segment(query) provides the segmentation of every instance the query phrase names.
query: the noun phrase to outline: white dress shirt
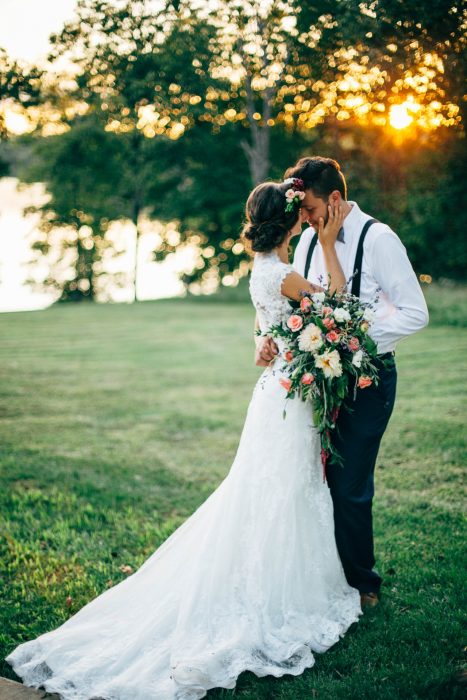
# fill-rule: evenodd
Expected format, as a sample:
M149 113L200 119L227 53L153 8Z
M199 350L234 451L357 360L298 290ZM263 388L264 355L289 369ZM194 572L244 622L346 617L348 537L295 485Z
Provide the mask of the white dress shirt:
M399 340L423 328L428 322L428 312L424 296L401 240L385 223L374 223L369 229L364 242L360 295L361 301L374 303L375 315L368 334L376 341L379 355L393 350ZM336 252L347 280L352 276L359 237L365 222L372 217L361 211L356 202L348 202L352 208L344 220L343 227L336 242ZM321 246L319 241L314 250L308 275L309 282L327 287L327 273ZM309 244L316 230L310 227L304 231L296 248L293 263L294 268L303 276Z

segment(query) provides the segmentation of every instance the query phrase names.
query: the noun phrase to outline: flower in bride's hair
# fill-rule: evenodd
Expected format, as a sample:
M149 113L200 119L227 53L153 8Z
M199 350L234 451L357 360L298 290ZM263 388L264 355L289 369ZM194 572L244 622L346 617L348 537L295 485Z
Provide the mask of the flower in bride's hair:
M320 355L316 356L315 361L315 366L323 370L324 375L328 378L338 377L342 375L342 367L339 354L337 350L330 351L326 351Z
M299 346L300 350L304 351L313 352L319 349L323 345L322 334L321 329L317 325L313 324L308 324L300 334L299 339Z
M279 382L284 389L288 392L290 390L292 383L292 382L290 379L286 378L281 378L280 377Z
M294 198L296 194L294 190L292 189L288 189L285 193L285 197L288 199L292 200Z
M303 321L301 317L295 314L294 314L289 317L287 321L287 325L289 329L295 332L299 331L302 327L303 325Z

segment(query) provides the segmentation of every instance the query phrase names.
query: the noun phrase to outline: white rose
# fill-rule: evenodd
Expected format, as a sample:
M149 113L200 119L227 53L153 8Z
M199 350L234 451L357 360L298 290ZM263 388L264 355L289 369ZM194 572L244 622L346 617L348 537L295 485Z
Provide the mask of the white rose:
M370 308L366 308L363 315L363 319L368 322L370 323L371 322L374 320L374 311Z
M314 324L310 324L302 330L299 336L299 341L298 341L300 350L307 352L313 352L319 349L323 344L322 336L322 332L320 328Z
M333 315L337 322L350 321L351 319L350 313L345 309L341 307L337 307L333 312Z
M325 293L323 292L317 292L319 293L314 293L312 296L313 302L316 304L321 304L324 302L325 298Z
M363 353L362 350L358 350L353 356L352 360L352 364L358 368L361 366L362 361L363 357Z
M293 199L295 195L295 191L292 189L288 189L285 194L285 197L288 199Z
M339 354L337 350L330 351L326 351L320 355L316 356L315 361L315 366L322 369L326 377L330 378L337 377L342 375L342 367Z

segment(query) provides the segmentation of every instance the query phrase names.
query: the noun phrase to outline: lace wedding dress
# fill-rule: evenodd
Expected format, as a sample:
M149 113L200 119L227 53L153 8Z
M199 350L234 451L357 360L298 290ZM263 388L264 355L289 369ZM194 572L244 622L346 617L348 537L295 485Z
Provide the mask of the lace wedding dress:
M59 693L64 700L199 700L213 687L234 688L238 675L247 669L259 676L298 675L314 664L313 652L323 652L337 641L361 613L358 591L348 586L336 551L331 496L322 476L319 437L312 423L310 407L298 399L285 402L285 391L279 383L283 361L279 355L273 366L266 369L255 387L236 456L230 472L217 489L171 537L150 556L137 572L96 598L58 628L18 646L6 659L26 684ZM280 291L282 281L293 268L281 262L275 253L255 255L250 288L262 330L284 319L290 307Z

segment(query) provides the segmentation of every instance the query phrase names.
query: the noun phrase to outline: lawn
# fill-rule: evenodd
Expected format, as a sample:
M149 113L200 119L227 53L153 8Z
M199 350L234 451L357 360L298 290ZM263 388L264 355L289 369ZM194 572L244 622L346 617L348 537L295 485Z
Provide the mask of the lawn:
M124 305L60 305L44 311L3 315L0 353L1 401L0 513L1 660L19 643L54 628L97 594L126 577L121 567L136 567L206 498L228 472L236 449L251 392L259 373L252 360L253 309L249 304L218 301L173 300ZM432 288L428 295L433 323L421 333L398 345L399 382L396 408L380 452L374 509L378 568L385 578L382 602L300 678L258 679L251 674L242 674L235 691L210 690L208 700L334 699L463 698L461 679L463 584L462 466L464 454L467 333L465 323L466 290ZM16 678L9 665L1 661L0 675Z

